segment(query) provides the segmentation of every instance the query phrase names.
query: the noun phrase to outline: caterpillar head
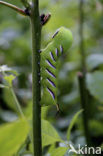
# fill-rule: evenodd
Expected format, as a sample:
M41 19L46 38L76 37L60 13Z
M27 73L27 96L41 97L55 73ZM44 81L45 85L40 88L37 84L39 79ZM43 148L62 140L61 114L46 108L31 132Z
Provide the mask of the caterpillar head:
M58 29L54 34L52 38L53 38L53 44L55 44L55 46L59 48L58 45L61 45L65 53L65 51L66 51L71 47L73 40L72 32L68 29L64 27L62 27Z

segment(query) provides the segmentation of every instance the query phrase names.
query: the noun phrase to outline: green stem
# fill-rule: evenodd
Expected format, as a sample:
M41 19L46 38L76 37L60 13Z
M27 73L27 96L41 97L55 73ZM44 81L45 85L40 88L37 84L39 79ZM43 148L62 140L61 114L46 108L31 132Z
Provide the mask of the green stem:
M89 114L88 113L88 109L87 100L85 96L86 96L86 91L85 80L82 73L80 72L79 71L78 76L79 88L80 92L81 104L82 109L84 110L83 113L83 122L84 132L86 140L88 146L91 146L91 139L89 129L89 124L88 126L89 122L88 116Z
M11 93L13 97L17 108L19 113L20 113L21 117L25 118L24 114L23 113L22 109L16 96L12 85L10 87L10 83L9 85L7 81L6 84L7 82L7 88L10 89ZM2 71L2 74L5 78L6 75L5 71Z
M83 112L83 123L85 136L88 147L89 146L91 145L91 141L89 127L89 108L90 102L88 98L88 93L86 87L86 59L85 61L86 57L85 51L84 40L84 36L83 32L84 28L84 10L83 12L84 6L84 0L80 0L79 8L80 12L80 27L79 31L80 35L80 48L82 59L81 65L81 69L82 73L81 71L78 75L79 86L80 92L81 102L81 106L84 111Z
M34 152L34 156L42 156L42 147L41 130L41 107L40 102L41 98L40 77L40 56L39 49L40 51L41 34L41 27L39 13L39 1L37 0L32 0L31 11L31 19L32 35L32 85L33 101L33 144Z
M10 89L10 90L15 102L17 108L19 113L20 113L21 117L25 119L29 126L30 124L23 112L19 102L14 91L13 87L12 86L8 88ZM32 142L32 140L30 132L29 132L28 136L31 142Z
M86 59L85 53L84 40L84 36L83 32L84 28L84 13L83 8L84 10L84 4L83 0L80 0L79 10L80 12L80 25L78 26L80 26L79 30L80 36L80 49L82 57L82 66L81 64L83 74L85 77L86 71L86 66L85 57Z
M10 90L15 101L15 103L19 113L20 113L21 117L25 118L25 117L22 110L20 105L18 101L14 91L12 87L10 87Z
M5 6L14 10L20 14L25 16L29 16L25 13L25 11L21 9L16 6L6 2L2 1L0 1L0 4Z

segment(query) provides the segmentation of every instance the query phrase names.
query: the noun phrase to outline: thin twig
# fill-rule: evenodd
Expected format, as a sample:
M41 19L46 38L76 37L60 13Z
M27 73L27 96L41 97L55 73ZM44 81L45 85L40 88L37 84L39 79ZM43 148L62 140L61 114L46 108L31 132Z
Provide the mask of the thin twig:
M18 13L24 16L28 16L25 11L21 9L16 6L6 2L2 1L0 1L0 4L5 6L14 10Z
M21 106L18 100L14 91L13 86L9 86L9 88L14 99L18 112L18 114L19 112L21 116L28 124L29 126L30 124L28 120L24 114L22 110ZM29 132L28 136L31 142L32 142L31 133Z
M20 113L21 117L25 118L25 117L22 110L17 98L12 87L10 87L10 90L13 97L15 101L15 103L19 113Z

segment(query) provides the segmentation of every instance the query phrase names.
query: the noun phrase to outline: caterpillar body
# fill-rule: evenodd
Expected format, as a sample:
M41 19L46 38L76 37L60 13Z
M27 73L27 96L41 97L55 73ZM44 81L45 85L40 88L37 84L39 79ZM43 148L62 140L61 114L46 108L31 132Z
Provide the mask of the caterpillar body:
M58 84L58 71L59 73L58 63L59 57L62 56L63 53L67 52L67 50L71 47L73 38L72 35L71 31L69 29L62 27L60 28L59 28L53 36L51 41L47 46L41 53L41 60L40 64L41 68L41 83L42 91L41 100L41 104L42 106L49 105L53 105L53 104L57 106L57 102Z

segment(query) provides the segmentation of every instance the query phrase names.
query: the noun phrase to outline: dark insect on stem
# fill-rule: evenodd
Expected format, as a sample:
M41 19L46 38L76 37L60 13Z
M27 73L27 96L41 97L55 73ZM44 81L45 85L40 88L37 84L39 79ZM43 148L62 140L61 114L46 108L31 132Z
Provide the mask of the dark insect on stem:
M46 14L48 15L42 14L41 13L40 19L41 25L45 25L49 20L51 16L51 14ZM26 8L24 11L27 16L30 16L31 14L30 8Z
M23 11L27 14L26 15L30 16L30 10L31 9L27 8Z
M47 23L51 16L51 14L46 14L48 15L43 14L42 13L40 17L41 25L45 25Z

